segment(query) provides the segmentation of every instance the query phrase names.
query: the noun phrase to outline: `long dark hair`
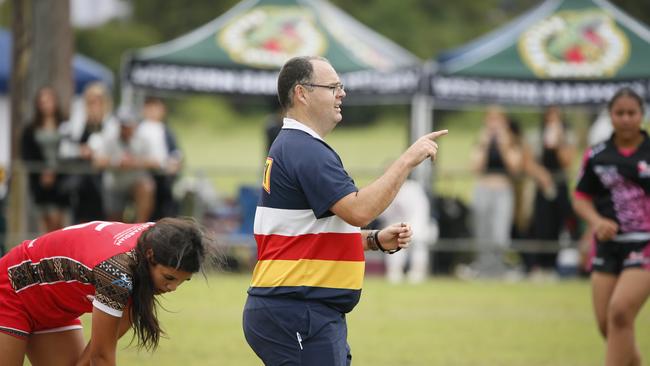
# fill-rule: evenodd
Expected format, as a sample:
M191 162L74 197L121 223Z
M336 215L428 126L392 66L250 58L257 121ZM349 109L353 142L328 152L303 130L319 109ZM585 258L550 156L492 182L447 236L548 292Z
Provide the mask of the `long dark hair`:
M32 121L32 125L34 128L38 128L42 126L44 122L44 116L43 112L40 107L40 99L42 94L47 93L51 93L52 97L54 100L53 102L55 107L54 114L54 119L55 117L57 128L65 119L65 117L60 106L58 96L56 92L53 88L48 86L39 88L34 97L34 116Z
M139 346L151 351L157 347L160 337L164 332L160 326L157 316L157 308L158 300L154 298L154 285L150 275L149 261L146 256L147 250L151 249L153 253L153 261L158 264L191 273L195 273L199 271L208 251L208 244L209 238L201 227L193 219L165 218L160 220L140 236L135 249L137 258L134 270L132 302L130 314L134 331L134 337L138 339Z

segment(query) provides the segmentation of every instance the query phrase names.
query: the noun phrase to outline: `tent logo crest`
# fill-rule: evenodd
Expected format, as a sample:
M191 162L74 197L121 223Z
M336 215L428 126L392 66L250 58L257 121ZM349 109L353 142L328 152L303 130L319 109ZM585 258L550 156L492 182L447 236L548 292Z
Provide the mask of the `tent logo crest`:
M519 42L519 51L526 65L539 77L565 78L587 78L610 77L616 74L629 57L629 41L609 15L600 10L564 11L558 12L534 25L521 35Z
M322 55L327 46L325 38L315 26L314 14L298 7L260 6L230 21L217 36L217 41L226 51L232 60L251 66L267 68L279 68L291 57L303 55Z

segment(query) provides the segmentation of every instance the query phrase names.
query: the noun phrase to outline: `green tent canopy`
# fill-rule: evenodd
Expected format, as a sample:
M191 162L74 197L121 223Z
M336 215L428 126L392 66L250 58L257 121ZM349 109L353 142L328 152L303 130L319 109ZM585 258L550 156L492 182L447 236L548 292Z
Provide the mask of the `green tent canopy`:
M646 99L650 98L650 29L605 0L547 0L537 7L506 25L466 45L444 54L437 59L439 68L431 78L431 91L437 102L442 104L467 103L492 103L526 105L568 105L601 104L622 86L631 86Z
M133 87L157 90L252 95L274 95L276 91L277 73L284 62L293 56L306 55L318 55L328 58L340 75L350 94L409 96L418 89L420 61L407 51L371 30L337 8L323 0L244 0L215 20L185 35L171 41L135 51L126 57L125 78Z

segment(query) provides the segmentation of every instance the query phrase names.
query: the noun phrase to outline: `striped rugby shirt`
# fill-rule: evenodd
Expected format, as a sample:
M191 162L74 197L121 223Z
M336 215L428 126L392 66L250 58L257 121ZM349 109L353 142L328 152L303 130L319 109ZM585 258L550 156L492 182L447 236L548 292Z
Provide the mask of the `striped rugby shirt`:
M341 312L350 312L358 302L360 297L365 267L365 261L360 228L350 225L329 210L332 205L345 196L358 190L352 179L344 169L339 155L308 127L294 120L285 118L283 128L272 145L265 165L262 194L256 212L254 230L258 251L258 259L248 293L254 296L272 296L319 301Z

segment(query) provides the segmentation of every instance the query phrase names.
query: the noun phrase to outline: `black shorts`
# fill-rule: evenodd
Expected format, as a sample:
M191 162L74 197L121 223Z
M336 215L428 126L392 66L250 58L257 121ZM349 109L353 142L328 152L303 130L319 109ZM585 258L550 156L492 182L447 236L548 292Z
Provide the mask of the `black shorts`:
M592 270L598 272L602 272L614 274L620 274L625 268L641 268L646 270L650 270L650 241L638 242L624 242L604 241L606 242L597 241L595 255L591 260Z

